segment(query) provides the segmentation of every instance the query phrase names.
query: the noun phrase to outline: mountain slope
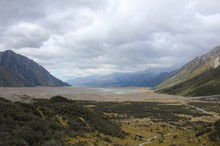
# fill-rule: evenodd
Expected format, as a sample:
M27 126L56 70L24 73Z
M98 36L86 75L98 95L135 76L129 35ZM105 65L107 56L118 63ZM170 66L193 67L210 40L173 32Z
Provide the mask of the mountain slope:
M142 87L146 86L149 87L153 87L158 84L165 79L171 74L166 72L162 73L157 73L145 71L141 71L143 72L127 73L115 73L107 75L93 76L77 78L67 81L70 84L74 86L80 86L105 87L125 87L129 86Z
M220 63L219 61L220 57L220 46L216 47L206 54L196 58L191 61L180 69L177 73L166 80L156 87L161 92L165 93L182 95L189 96L200 96L211 95L220 94L220 65L219 67Z
M45 69L32 60L24 56L15 53L12 51L8 50L4 52L0 52L0 86L10 87L31 86L68 86L68 84L63 82L60 80L54 77Z

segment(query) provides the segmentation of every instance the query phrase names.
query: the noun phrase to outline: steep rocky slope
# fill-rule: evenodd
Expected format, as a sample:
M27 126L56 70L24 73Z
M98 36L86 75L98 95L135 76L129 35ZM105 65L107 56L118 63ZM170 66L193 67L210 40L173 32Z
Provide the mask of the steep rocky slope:
M182 67L177 73L166 80L156 87L159 91L160 92L172 94L184 95L191 96L198 96L211 95L220 94L220 61L219 63L220 57L220 46L213 48L210 52L194 59L187 64Z
M10 87L31 86L68 86L68 84L61 81L53 76L45 69L32 60L24 56L17 54L10 50L8 50L4 52L0 52L0 86Z

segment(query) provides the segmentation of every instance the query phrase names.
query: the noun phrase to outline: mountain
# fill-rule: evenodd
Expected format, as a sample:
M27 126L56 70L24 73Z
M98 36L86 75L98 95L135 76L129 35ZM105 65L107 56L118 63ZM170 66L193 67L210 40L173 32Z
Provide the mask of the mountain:
M185 65L172 76L157 86L158 92L188 96L200 96L213 95L220 94L220 46L217 46L209 52L208 53L194 59Z
M137 87L143 87L145 86L150 87L154 87L169 76L170 76L170 73L166 72L160 73L151 72L147 71L140 71L142 72L126 73L114 73L107 75L101 75L76 78L71 80L66 81L73 86L81 86L100 87L126 87L130 86Z
M0 52L0 86L11 87L35 86L70 86L66 83L65 83L51 75L48 71L41 66L39 65L35 62L24 56L17 54L10 50L6 50L8 51Z

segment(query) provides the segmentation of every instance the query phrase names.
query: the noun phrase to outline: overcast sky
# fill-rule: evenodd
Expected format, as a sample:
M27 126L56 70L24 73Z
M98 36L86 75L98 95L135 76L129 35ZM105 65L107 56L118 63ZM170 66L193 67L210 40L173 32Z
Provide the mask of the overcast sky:
M65 80L73 77L100 74L105 74L115 72L126 72L146 70L151 68L166 69L172 69L180 67L195 57L200 55L220 44L220 0L118 0L0 0L0 50L2 51L10 49L29 57L48 69L52 74L61 79Z

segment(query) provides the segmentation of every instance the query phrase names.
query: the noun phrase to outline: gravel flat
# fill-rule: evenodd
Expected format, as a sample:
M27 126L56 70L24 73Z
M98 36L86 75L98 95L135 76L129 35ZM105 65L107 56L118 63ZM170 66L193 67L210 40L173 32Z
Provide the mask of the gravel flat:
M0 96L12 101L25 101L29 102L32 98L45 98L47 99L52 97L53 96L57 95L61 95L70 99L75 100L86 100L107 101L114 101L118 102L129 101L137 101L158 102L177 102L182 98L178 96L175 96L163 94L158 94L151 90L147 88L138 88L134 87L116 88L118 87L112 88L97 88L75 87L18 87L20 88L14 87L0 87Z

